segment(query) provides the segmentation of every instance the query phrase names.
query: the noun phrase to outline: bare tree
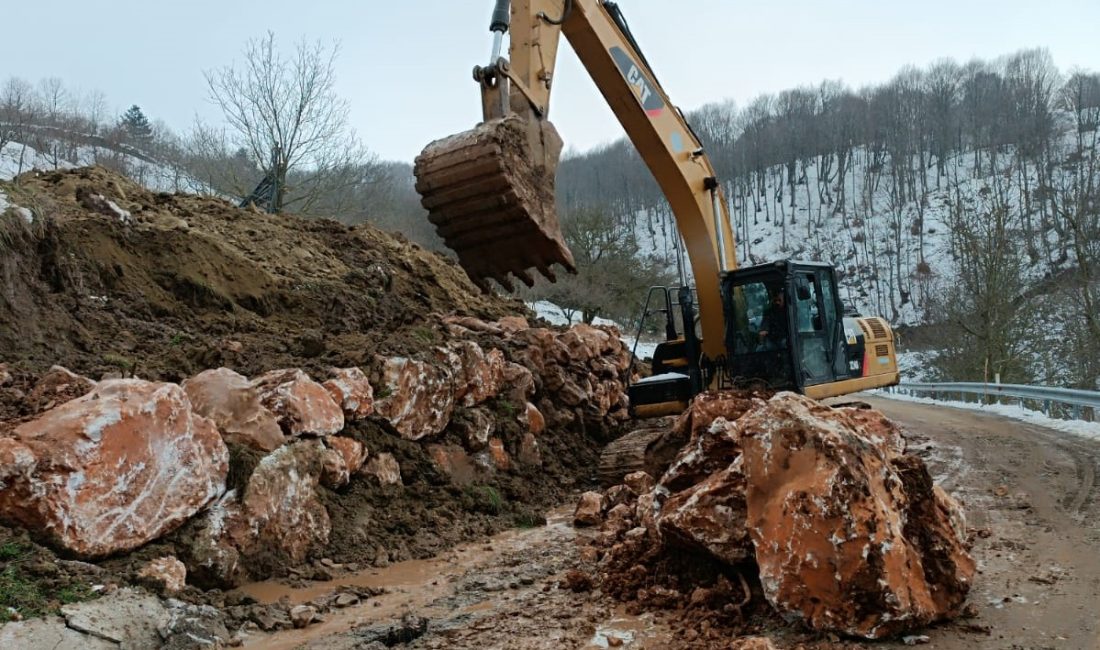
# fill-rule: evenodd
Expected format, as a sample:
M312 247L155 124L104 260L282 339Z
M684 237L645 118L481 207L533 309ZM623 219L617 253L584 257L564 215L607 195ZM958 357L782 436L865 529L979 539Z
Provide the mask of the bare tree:
M269 32L265 38L249 41L245 47L243 67L229 66L206 73L211 99L222 109L234 135L229 143L232 151L243 148L266 175L272 175L277 188L273 203L275 212L291 209L307 214L327 192L362 181L346 171L370 162L366 153L348 126L348 103L335 93L335 62L339 47L301 41L292 57L286 58L277 50L274 33Z

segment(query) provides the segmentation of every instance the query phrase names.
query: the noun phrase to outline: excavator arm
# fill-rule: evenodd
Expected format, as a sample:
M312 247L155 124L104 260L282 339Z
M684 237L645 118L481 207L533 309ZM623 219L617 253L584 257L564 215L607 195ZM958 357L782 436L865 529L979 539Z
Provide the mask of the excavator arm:
M897 383L899 378L891 329L881 318L845 318L835 270L827 264L781 260L751 268L739 268L727 203L713 166L683 114L671 103L637 44L615 2L603 0L498 0L492 21L493 51L489 65L473 70L482 91L484 122L474 129L430 144L416 161L417 186L432 222L474 282L487 290L489 278L511 289L510 275L532 285L532 268L554 280L553 264L575 271L572 256L562 237L555 209L554 182L562 141L549 120L558 48L564 34L668 199L690 261L697 297L701 339L690 326L696 314L690 288L681 286L678 299L685 331L679 334L670 320L668 339L653 356L656 375L629 387L632 410L637 416L654 416L681 411L693 395L707 388L747 384L797 390L819 399ZM510 56L500 57L505 33L510 31ZM762 325L762 314L770 312L767 328ZM668 313L673 300L666 289Z
M418 186L432 221L474 281L482 286L490 277L510 288L508 272L530 284L532 267L552 277L551 264L556 262L571 270L573 260L562 240L554 211L553 180L562 143L548 120L560 37L564 34L668 199L691 264L698 295L703 355L714 360L723 356L723 311L719 286L720 272L738 267L726 201L712 165L692 129L662 89L614 3L593 0L501 0L493 17L494 56L504 30L510 30L510 58L494 58L488 67L475 69L474 77L482 86L484 123L475 129L431 144L417 160Z

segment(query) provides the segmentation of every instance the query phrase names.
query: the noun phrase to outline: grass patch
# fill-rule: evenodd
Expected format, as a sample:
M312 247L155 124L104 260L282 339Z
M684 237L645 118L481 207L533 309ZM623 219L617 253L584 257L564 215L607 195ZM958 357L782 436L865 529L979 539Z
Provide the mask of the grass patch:
M466 488L467 493L472 501L473 509L480 512L491 515L498 515L504 512L506 508L506 504L503 497L497 489L491 486L480 485L477 485Z
M14 567L8 567L0 573L0 614L6 613L7 608L13 608L26 618L42 616L49 611L49 603L47 598L43 593L39 584L29 579L20 571Z
M18 559L22 557L29 551L29 547L15 540L9 540L0 545L0 561L6 562Z

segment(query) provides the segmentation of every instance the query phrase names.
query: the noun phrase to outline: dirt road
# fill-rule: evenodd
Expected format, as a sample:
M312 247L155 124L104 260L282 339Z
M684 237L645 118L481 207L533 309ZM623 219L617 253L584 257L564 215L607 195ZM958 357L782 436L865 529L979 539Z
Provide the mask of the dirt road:
M978 616L925 631L931 648L954 650L981 648L1100 650L1100 498L1097 487L1100 444L995 416L880 399L868 399L906 429L911 451L924 457L938 481L965 503L971 527L976 531L974 552L981 571L970 597ZM403 563L303 589L267 584L250 586L247 593L267 602L283 597L302 603L347 585L387 588L387 593L329 615L324 623L303 630L247 639L249 646L271 648L484 648L667 648L667 613L628 616L616 603L594 591L578 593L561 587L566 571L579 564L577 537L562 509L552 514L548 527L511 532L482 543L459 547L434 560ZM830 642L789 629L777 629L772 636L778 647L828 647ZM901 642L866 647L902 648Z

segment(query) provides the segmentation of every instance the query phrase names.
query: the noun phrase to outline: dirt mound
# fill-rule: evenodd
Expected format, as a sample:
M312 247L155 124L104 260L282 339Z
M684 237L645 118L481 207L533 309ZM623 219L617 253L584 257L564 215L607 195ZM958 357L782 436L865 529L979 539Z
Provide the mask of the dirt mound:
M524 310L520 303L482 294L452 261L367 225L349 227L330 220L311 220L239 209L221 199L178 194L154 193L100 167L24 175L3 189L12 202L32 209L35 221L29 225L12 212L0 219L0 359L39 373L57 362L95 379L107 373L136 374L149 379L177 381L209 367L226 366L250 376L275 368L366 365L374 354L404 354L424 347L439 336L433 315L455 313L492 319Z

